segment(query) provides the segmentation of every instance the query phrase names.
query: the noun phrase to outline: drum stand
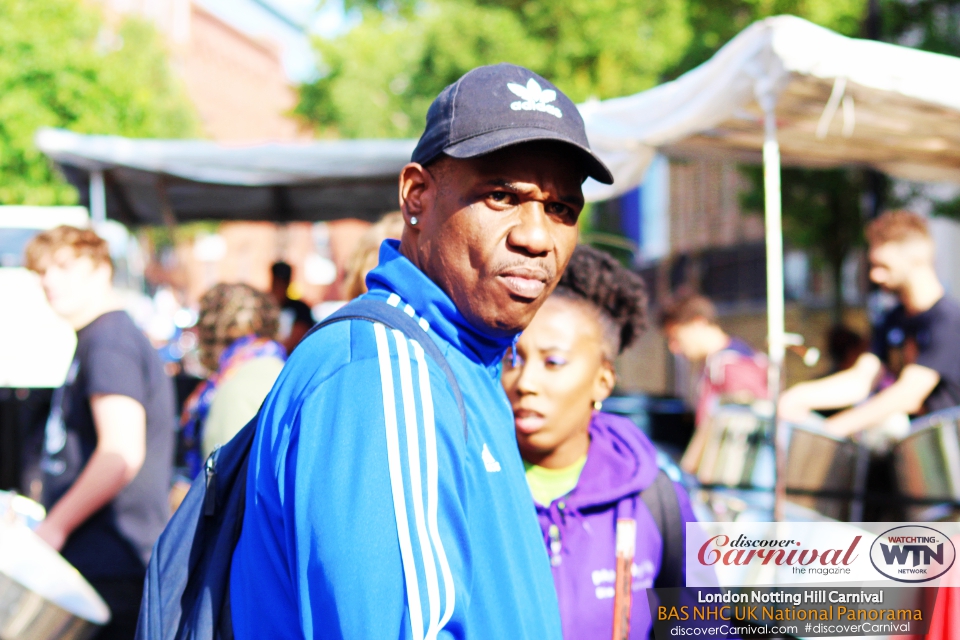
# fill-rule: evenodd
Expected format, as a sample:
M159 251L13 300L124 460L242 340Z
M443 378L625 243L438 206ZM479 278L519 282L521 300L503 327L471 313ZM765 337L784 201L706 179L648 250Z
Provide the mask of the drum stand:
M853 492L854 496L851 500L849 522L862 522L863 518L867 475L870 455L867 449L863 446L859 446L856 463L855 482Z
M773 447L775 460L774 469L774 495L773 518L775 522L783 522L786 498L786 483L787 443L789 436L786 425L779 417L778 409L781 381L781 361L775 361L772 352L768 369L768 387L772 404L772 414L771 418Z

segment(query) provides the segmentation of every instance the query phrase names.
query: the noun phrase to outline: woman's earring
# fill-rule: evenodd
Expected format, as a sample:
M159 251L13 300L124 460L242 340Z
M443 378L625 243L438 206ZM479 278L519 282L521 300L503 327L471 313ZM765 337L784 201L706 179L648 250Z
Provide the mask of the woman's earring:
M413 226L417 225L418 223L418 218L415 216L411 216L410 220L410 224Z
M602 406L602 402L600 401L594 401L593 404L593 408L598 411L601 410Z

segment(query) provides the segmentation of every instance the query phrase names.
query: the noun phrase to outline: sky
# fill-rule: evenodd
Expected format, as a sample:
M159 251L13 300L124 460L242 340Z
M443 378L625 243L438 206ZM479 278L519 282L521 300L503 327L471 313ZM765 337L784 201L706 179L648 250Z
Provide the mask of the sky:
M236 28L253 36L269 38L283 47L283 64L290 81L300 82L312 79L316 73L314 58L308 36L279 19L261 6L257 0L195 0L202 6ZM342 0L258 0L270 5L293 21L304 26L309 33L330 37L346 31L354 23L350 16L345 15Z

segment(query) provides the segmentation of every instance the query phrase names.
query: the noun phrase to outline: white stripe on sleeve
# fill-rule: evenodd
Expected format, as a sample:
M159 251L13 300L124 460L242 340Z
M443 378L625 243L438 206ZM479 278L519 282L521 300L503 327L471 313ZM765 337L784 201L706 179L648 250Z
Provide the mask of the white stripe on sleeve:
M402 468L401 463L392 364L385 326L379 323L374 323L374 328L380 369L388 459L389 473L402 563L407 594L408 609L414 639L424 638L423 620L416 564L413 552L406 509Z
M423 494L423 483L420 460L419 426L413 387L411 365L407 340L404 334L397 330L392 330L397 349L405 423L409 469L416 532L420 545L427 586L428 604L428 626L425 638L431 640L435 638L439 630L438 626L440 605L440 599L436 566L426 524Z
M424 437L426 456L427 486L427 516L430 535L435 549L443 580L445 599L445 609L438 625L438 630L443 628L452 616L455 604L455 588L452 575L439 532L438 523L438 468L435 418L429 372L421 345L415 339L412 343L418 368L421 403L423 410Z

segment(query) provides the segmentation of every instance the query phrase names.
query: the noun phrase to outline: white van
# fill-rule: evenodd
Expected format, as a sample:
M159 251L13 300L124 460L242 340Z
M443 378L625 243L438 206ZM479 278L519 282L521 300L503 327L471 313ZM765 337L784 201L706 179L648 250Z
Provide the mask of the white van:
M47 302L37 275L23 267L24 247L37 233L63 224L80 227L90 226L90 219L86 208L79 206L0 206L0 388L54 388L62 385L76 346L76 336L71 327L54 313Z

